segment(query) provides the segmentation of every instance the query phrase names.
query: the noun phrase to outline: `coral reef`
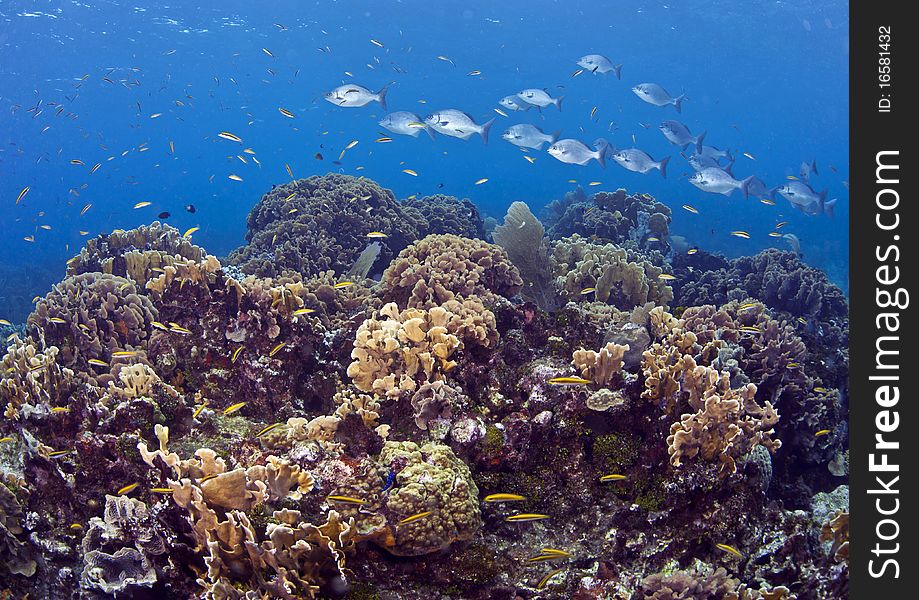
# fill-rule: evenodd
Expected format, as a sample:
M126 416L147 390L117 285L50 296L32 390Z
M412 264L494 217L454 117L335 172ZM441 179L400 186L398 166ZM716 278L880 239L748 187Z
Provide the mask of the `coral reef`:
M846 340L847 307L835 287L796 258L773 251L730 261L713 255L673 253L681 241L669 231L669 210L646 194L576 192L551 207L555 221L540 223L523 202L514 203L488 243L477 211L465 200L439 196L402 202L369 180L330 174L282 185L266 194L249 216L249 243L224 263L160 223L93 239L69 265L69 275L36 303L25 329L9 327L0 372L0 575L7 595L48 598L161 597L243 600L258 598L509 600L517 598L755 600L844 598L848 592L847 356L832 344Z

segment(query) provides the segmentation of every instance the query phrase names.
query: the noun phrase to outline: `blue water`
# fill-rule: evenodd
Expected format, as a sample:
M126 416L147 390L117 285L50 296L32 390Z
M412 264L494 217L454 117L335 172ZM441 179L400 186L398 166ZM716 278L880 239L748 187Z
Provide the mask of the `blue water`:
M674 210L671 232L704 249L736 256L787 243L767 235L778 221L800 238L806 262L823 269L845 290L847 282L848 153L848 4L840 1L728 1L616 2L476 1L219 2L202 9L191 2L144 2L1 2L0 15L0 225L5 241L0 260L0 317L23 320L33 295L45 293L88 237L150 222L163 210L173 214L167 221L181 230L200 225L193 240L220 257L244 242L246 213L272 185L289 181L285 163L297 178L334 171L370 177L400 197L440 193L470 198L499 220L512 200L524 200L535 210L580 184L601 181L587 191L623 188L654 195ZM774 207L736 193L729 198L699 191L685 180L691 170L656 128L663 119L680 119L696 133L707 130L706 143L735 151L737 177L755 174L772 188L798 172L801 161L816 158L820 172L813 185L839 199L835 218L806 216L780 197ZM561 164L543 150L532 165L499 135L509 125L523 121L588 142L602 136L620 148L635 145L657 158L672 155L668 178L628 172L611 161L606 168ZM322 93L350 81L376 90L390 83L389 110L410 110L423 117L438 108L460 108L481 122L497 117L490 140L393 136L376 123L385 113L376 102L361 108L339 108L323 100ZM553 108L501 116L494 112L500 98L532 86L565 96L562 113ZM642 103L629 87L651 81L688 96L681 112ZM622 79L586 73L572 78L579 56L598 52L623 65ZM242 145L216 137L221 130L241 136ZM335 166L339 153L353 140L360 142ZM19 206L14 201L25 185L32 187ZM733 230L749 231L751 240L730 236ZM698 216L679 208L688 203L699 209ZM294 120L280 114L279 106L294 112ZM375 143L381 135L391 135L393 143ZM141 200L153 205L134 210Z

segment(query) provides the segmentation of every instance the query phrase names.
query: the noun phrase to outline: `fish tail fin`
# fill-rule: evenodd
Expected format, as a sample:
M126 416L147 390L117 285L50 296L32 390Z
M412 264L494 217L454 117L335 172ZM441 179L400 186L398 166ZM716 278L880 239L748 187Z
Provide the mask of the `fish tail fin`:
M606 161L606 155L609 148L609 143L604 138L600 138L595 141L593 145L596 150L597 154L596 158L599 163L601 167L605 169Z
M752 175L742 180L740 188L745 198L749 198L749 192L750 186L756 178Z
M383 110L387 110L387 106L385 98L387 93L388 93L389 85L385 85L377 94L377 100L380 104Z
M731 161L725 166L723 168L724 171L733 177L734 177L732 170L735 161Z
M704 131L696 137L696 153L699 154L702 152L702 144L707 132Z
M617 80L621 80L621 71L623 64L613 65L613 71L617 79Z
M813 159L810 166L811 170L815 175L819 175L817 167L816 159Z
M425 130L432 141L435 140L435 134L433 129L429 126L425 126Z
M481 129L480 134L483 140L484 144L488 144L488 139L489 131L495 121L495 118L493 118L487 122L483 124Z
M666 178L666 168L669 161L671 157L667 156L662 159L658 162L658 167L661 173L662 177Z
M725 158L731 163L735 162L735 158L732 153L730 149L726 149L725 152Z
M831 219L834 215L834 208L837 202L837 199L834 199L823 203L823 209L824 213L828 215Z
M550 134L551 139L549 143L552 144L556 142L560 137L561 133L561 130L556 130Z
M776 197L776 193L777 195L780 186L776 186L769 191L769 194L770 198L774 200Z
M686 99L685 93L676 98L673 103L677 112L681 114L681 106L682 102Z
M564 96L559 96L556 101L556 105L559 111L563 110L562 109L562 103L564 99Z

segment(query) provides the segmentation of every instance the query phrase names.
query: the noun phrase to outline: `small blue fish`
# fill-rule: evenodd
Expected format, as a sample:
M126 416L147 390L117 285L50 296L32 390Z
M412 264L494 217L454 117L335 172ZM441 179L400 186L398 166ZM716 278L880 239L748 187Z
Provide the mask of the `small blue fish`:
M387 491L392 488L395 482L396 474L394 470L390 470L387 477L386 482L382 490L381 489L381 493L385 493Z

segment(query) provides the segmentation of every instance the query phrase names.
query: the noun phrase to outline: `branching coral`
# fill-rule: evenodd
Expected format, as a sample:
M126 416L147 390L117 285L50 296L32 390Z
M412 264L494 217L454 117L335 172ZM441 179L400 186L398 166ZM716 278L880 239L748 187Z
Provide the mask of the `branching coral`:
M432 234L454 234L463 237L485 239L484 223L478 209L472 201L440 194L410 199L402 201L402 206L417 210L423 217L427 224L421 232L422 237Z
M672 298L672 290L659 279L663 270L646 261L632 262L627 251L612 244L603 245L587 241L576 234L553 243L550 258L557 291L565 300L580 300L591 294L597 300L615 305L619 309L626 310L650 302L665 306Z
M849 513L845 511L838 511L822 526L820 536L821 542L831 542L829 553L836 562L847 562L849 558Z
M330 174L295 181L276 187L262 197L248 217L247 244L229 255L229 264L238 266L248 275L274 277L296 273L309 277L329 269L340 275L349 269L367 245L367 234L378 231L386 234L381 260L385 261L418 237L425 224L424 219L412 212L403 210L390 191L382 188L369 179L336 174Z
M443 381L434 381L436 382L422 384L411 398L411 404L414 411L414 420L418 428L422 430L429 430L435 421L444 421L448 424L453 415L467 408L470 402L468 397L464 395L460 389L452 387Z
M523 282L516 267L509 260L507 254L501 247L479 240L464 238L450 234L430 235L404 249L383 274L378 294L387 302L394 302L404 308L429 308L460 296L467 297L474 294L487 302L498 296L511 297L521 289Z
M74 372L70 369L62 367L57 363L58 347L52 346L39 353L33 342L16 339L9 345L0 365L0 407L7 418L16 418L20 407L25 404L37 405L44 402L51 406L61 406L65 404L76 383L74 379Z

